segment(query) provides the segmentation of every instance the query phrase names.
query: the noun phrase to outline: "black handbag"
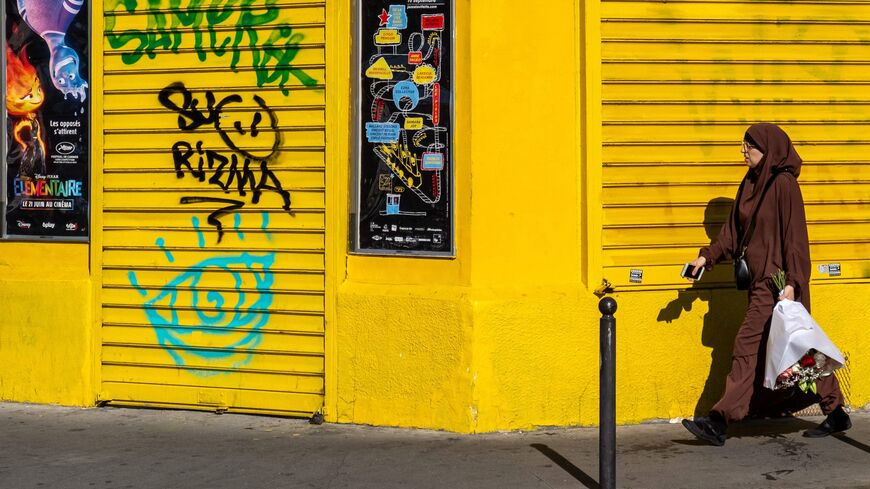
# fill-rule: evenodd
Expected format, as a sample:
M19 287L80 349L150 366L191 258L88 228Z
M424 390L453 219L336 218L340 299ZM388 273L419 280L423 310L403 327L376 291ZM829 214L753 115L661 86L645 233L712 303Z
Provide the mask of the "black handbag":
M733 261L735 282L738 290L749 290L751 283L751 277L749 267L746 258L746 254L747 244L754 230L756 218L762 202L768 190L777 176L786 171L782 171L773 174L766 184L753 212L752 218L736 252ZM735 222L738 222L738 210L740 195L735 203L734 210Z
M744 254L740 256L735 258L733 262L734 268L734 274L736 286L738 290L748 290L751 283L751 279L748 265Z

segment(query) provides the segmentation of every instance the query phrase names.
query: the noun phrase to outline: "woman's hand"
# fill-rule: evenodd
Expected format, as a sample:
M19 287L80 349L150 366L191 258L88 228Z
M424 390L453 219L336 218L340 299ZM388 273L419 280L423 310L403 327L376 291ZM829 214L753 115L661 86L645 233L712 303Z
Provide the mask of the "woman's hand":
M783 290L778 299L781 301L782 300L787 299L793 301L795 300L794 293L794 287L790 285L787 285Z
M699 270L705 266L706 262L706 258L704 256L700 256L693 261L688 264L693 267L692 271L692 275L697 276ZM691 278L685 277L690 281L694 282L695 280Z

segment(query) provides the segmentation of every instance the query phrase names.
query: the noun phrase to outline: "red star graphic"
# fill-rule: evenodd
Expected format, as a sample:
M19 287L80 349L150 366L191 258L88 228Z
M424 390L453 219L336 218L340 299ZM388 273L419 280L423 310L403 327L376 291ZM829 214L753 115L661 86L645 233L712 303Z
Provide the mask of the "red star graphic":
M392 16L385 10L387 9L382 9L382 12L378 17L380 21L380 26L387 25L389 20Z

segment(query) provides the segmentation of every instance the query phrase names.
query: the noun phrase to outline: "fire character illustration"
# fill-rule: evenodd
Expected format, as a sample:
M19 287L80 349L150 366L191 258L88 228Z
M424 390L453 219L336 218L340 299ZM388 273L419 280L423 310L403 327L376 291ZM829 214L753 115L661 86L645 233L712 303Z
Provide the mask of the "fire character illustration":
M84 102L88 85L79 72L80 59L77 53L67 45L65 40L67 30L75 17L81 9L85 0L18 0L19 13L32 30L46 41L50 54L50 60L49 67L53 85L66 96L70 96Z
M7 112L12 116L22 118L14 122L12 133L15 141L19 144L21 153L20 160L19 174L22 179L33 178L38 168L41 173L46 173L45 164L45 145L40 135L40 125L35 114L44 101L44 95L35 68L29 63L25 49L18 56L7 46L7 87L6 102Z

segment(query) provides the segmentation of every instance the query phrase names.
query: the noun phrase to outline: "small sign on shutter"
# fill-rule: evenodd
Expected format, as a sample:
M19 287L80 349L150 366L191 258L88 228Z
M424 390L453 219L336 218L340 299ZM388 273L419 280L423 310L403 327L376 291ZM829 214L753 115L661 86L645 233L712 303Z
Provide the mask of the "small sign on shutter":
M631 269L630 272L630 282L633 283L638 283L638 284L642 283L643 270L639 269Z
M828 265L828 270L829 276L833 277L840 276L841 274L841 268L839 263L833 263Z

